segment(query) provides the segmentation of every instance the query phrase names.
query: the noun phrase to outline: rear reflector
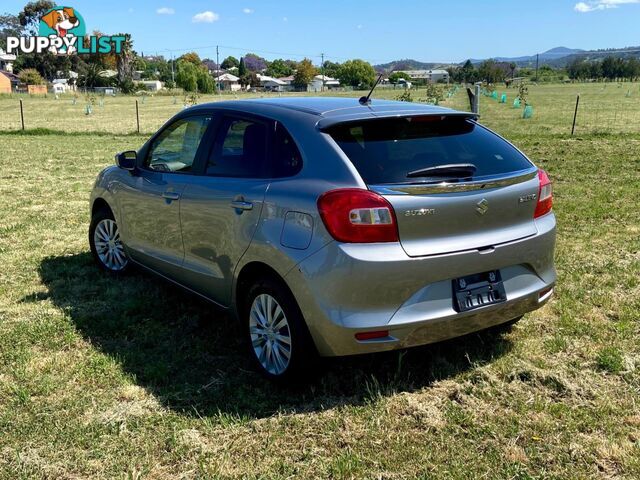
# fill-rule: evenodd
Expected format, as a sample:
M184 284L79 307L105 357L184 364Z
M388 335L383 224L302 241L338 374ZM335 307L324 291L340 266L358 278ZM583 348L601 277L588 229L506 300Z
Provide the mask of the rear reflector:
M333 238L341 242L354 243L398 242L398 235L395 214L392 206L385 198L369 190L352 188L347 188L328 191L320 196L317 203L319 212L326 228Z
M551 296L553 292L553 287L549 287L539 292L539 297L538 301L540 302L545 300Z
M551 182L547 174L544 170L540 169L538 170L539 186L538 199L534 215L535 219L550 212L552 208L553 199Z
M362 341L375 339L384 338L389 336L389 330L382 330L380 331L360 332L355 334L356 340Z

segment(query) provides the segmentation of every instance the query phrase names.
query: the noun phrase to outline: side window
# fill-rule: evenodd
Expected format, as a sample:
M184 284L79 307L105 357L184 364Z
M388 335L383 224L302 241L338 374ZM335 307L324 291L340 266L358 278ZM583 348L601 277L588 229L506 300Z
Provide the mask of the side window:
M154 141L149 151L145 164L147 168L158 171L187 173L191 171L200 142L211 120L211 116L197 116L178 120L163 131Z
M226 117L222 122L219 128L214 145L207 163L206 175L238 177L263 178L268 175L267 148L267 125L264 123L230 117Z
M302 157L299 150L289 132L279 122L276 126L273 149L273 178L293 176L301 170L302 164Z

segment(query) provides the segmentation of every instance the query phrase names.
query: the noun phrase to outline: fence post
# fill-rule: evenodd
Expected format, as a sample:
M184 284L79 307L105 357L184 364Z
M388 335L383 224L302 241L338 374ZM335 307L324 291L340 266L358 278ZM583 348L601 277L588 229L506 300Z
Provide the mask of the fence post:
M140 127L139 114L139 110L138 101L137 98L135 102L136 108L136 115L137 129L137 133L140 133Z
M24 100L20 99L20 111L21 121L21 125L23 132L25 129L24 117L23 108L23 101Z
M577 96L574 114L572 126L571 134L573 137L574 133L575 127L578 109L580 97L579 94Z

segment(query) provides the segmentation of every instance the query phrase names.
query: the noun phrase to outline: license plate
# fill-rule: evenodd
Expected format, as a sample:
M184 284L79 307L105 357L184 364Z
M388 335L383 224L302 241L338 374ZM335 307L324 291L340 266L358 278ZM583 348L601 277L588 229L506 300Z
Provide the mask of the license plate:
M492 271L475 274L459 278L452 281L454 302L454 308L459 312L463 312L489 305L500 303L506 301L506 294L499 270Z

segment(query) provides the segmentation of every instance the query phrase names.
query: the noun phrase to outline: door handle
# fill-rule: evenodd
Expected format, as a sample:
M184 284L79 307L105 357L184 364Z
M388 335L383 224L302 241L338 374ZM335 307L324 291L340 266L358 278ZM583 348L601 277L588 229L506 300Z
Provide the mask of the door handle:
M253 206L253 203L244 201L233 201L230 203L230 207L235 209L242 210L252 210Z
M168 200L179 200L180 198L180 194L176 192L168 191L166 191L162 193L162 197Z

